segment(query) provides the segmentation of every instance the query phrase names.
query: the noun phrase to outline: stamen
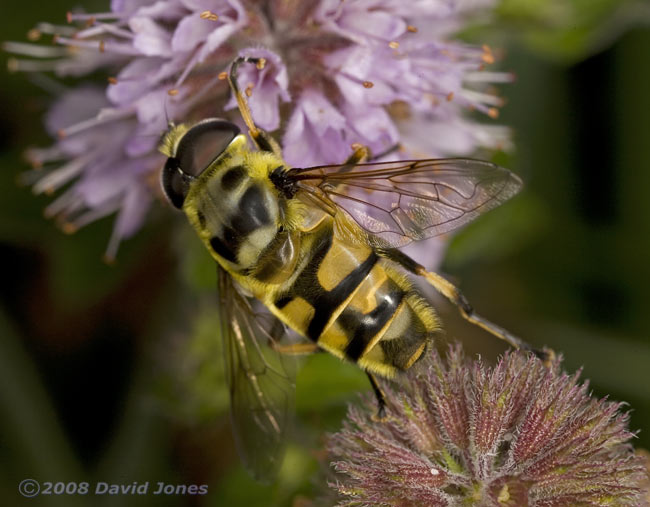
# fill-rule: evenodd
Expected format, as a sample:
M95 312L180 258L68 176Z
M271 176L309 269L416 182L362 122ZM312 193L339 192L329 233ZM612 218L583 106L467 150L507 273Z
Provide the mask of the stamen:
M61 60L48 60L42 61L34 60L18 59L12 57L7 60L7 68L9 72L41 72L56 71Z
M2 49L7 52L38 58L58 58L67 56L67 52L65 48L48 46L37 44L14 42L2 42Z
M413 33L417 33L418 29L414 26L412 25L408 25L407 27L407 31Z
M483 93L474 90L464 89L459 92L461 96L470 101L476 103L481 103L494 106L500 107L504 105L503 98L493 94Z
M256 64L256 68L259 70L263 70L266 64L266 59L262 57L260 58L259 58Z
M222 74L226 74L227 79L227 72L223 72L211 79L200 87L198 91L194 91L187 99L182 102L183 108L187 111L192 109L196 104L200 103L205 96L214 92L214 86L218 84L219 82L224 80L221 77Z
M195 53L186 65L184 70L178 78L174 85L175 88L178 88L184 81L190 73L197 63L199 56L199 52L195 52Z
M65 37L56 37L55 42L73 48L83 48L97 50L101 52L107 52L132 56L140 56L141 54L138 50L132 47L131 45L111 42L106 43L105 41L96 41L73 39Z
M350 80L363 86L368 89L373 87L375 84L371 81L366 80L362 80L359 78L346 72L339 71L340 74Z
M395 41L390 41L388 45L391 49L398 49L399 47L399 42Z
M93 37L107 33L120 37L128 39L133 39L134 35L133 33L117 26L113 24L98 23L91 28L83 30L77 33L74 37L82 39Z
M489 117L493 118L494 119L498 118L499 114L499 110L497 108L493 107L492 107L490 108L489 108L487 113Z
M200 14L200 18L212 21L217 21L220 17L215 13L209 10L205 10Z
M454 92L452 91L447 94L446 99L449 103L450 102L453 100L454 96Z
M113 77L108 77L107 79L109 83L109 84L114 85L118 84L118 82L117 78Z
M245 89L245 93L247 97L250 97L252 95L252 91L254 87L254 85L253 83L249 83L246 87Z
M67 210L72 212L83 207L84 203L82 197L76 194L74 188L71 188L61 195L49 205L45 208L43 213L45 217L49 219L60 214L62 214Z
M218 79L224 81L222 80L226 80L228 76L228 73L225 71L223 71L218 74Z
M97 115L97 116L80 122L64 129L59 130L57 133L61 139L104 123L108 123L108 122L127 118L133 114L133 112L125 109L122 110L110 108L108 109L101 109Z
M174 96L178 95L179 91L178 89L174 88L167 91L168 95L173 96Z
M54 170L45 176L36 183L33 188L33 193L38 194L45 193L50 194L70 180L79 174L80 174L91 158L88 156L73 159L59 168Z
M15 181L17 185L22 187L31 186L43 177L42 166L34 167L34 168L30 170L24 171L16 175Z
M57 34L72 36L78 31L73 27L62 25L55 25L50 23L42 22L37 24L36 29L43 34L48 34L52 35Z
M96 208L88 211L75 218L70 224L78 229L87 225L116 211L120 206L119 200L114 199Z
M90 14L84 13L75 13L68 11L66 15L66 19L68 23L72 23L74 21L103 20L111 20L120 19L124 16L122 14L114 12L110 12Z
M114 264L119 246L122 239L122 237L117 231L117 227L114 227L110 238L109 243L103 257L104 262L110 265ZM117 220L120 221L120 216L118 216ZM119 207L119 203L116 208L117 210ZM120 215L125 211L122 208L122 212Z
M515 73L505 72L467 72L464 77L464 81L469 82L481 82L502 83L506 83L513 82L516 78Z
M64 159L65 157L61 149L56 143L47 148L29 148L25 151L24 156L27 162L35 168L41 168L45 162L51 162Z

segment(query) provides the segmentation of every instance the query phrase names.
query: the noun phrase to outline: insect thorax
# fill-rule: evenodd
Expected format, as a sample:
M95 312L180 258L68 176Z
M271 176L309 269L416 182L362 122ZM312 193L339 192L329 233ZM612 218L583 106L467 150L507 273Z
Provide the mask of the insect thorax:
M230 272L243 272L256 265L261 255L275 239L280 229L282 203L276 189L264 174L269 172L258 166L265 161L243 157L233 157L227 166L210 168L197 183L196 188L191 191L185 204L184 209L189 219L216 260Z

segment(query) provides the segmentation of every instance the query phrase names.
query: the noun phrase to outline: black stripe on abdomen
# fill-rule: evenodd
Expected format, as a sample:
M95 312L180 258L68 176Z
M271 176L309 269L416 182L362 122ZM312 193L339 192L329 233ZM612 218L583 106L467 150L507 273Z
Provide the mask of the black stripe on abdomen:
M353 361L357 361L362 355L368 345L388 322L392 319L405 295L404 291L399 289L387 294L384 294L382 300L373 310L366 314L362 314L350 309L346 309L337 320L342 329L351 337L350 341L344 351L347 357Z
M314 314L307 328L307 337L316 343L336 309L340 307L364 280L377 262L379 258L374 251L332 289L328 291L321 286L318 280L318 271L332 244L333 231L329 228L316 243L313 256L299 275L289 291L276 300L275 305L280 310L296 297L300 297L309 303L314 309Z

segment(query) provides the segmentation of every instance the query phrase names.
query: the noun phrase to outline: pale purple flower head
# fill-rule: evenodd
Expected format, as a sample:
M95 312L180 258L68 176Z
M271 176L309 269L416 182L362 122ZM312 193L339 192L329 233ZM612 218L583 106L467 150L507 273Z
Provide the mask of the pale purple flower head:
M70 231L108 213L120 214L106 255L113 257L121 240L137 231L159 191L154 183L163 161L156 146L169 121L192 122L212 115L241 121L224 77L237 54L264 58L266 66L241 65L238 81L247 96L255 121L280 140L288 164L298 166L343 162L357 142L368 146L373 153L382 153L399 143L403 152L391 154L395 158L467 155L479 147L507 147L508 130L467 119L465 111L476 110L494 118L501 99L485 91L485 84L510 80L507 74L483 70L494 59L488 47L474 47L453 40L453 33L463 26L468 17L492 6L494 0L446 0L442 2L387 0L112 0L110 12L94 14L70 13L67 27L42 23L29 33L31 39L55 34L55 46L6 42L5 50L27 57L10 59L11 69L29 71L52 71L58 76L81 76L101 69L108 75L107 89L90 91L86 85L65 92L54 107L47 126L59 138L51 148L30 150L30 159L43 171L31 176L36 191L53 191L73 180L73 184L48 208Z
M644 458L634 453L628 441L635 435L628 430L628 415L620 411L623 404L591 397L587 383L578 384L578 374L569 375L561 371L559 358L548 368L537 358L515 351L507 352L495 367L488 367L481 361L467 361L458 346L453 346L445 362L434 350L420 374L409 376L407 386L398 387L384 384L387 401L387 421L375 421L376 402L368 397L363 407L351 407L342 430L330 438L328 446L334 469L339 473L330 485L340 496L338 505L426 506L448 506L469 505L492 506L644 505L647 483Z

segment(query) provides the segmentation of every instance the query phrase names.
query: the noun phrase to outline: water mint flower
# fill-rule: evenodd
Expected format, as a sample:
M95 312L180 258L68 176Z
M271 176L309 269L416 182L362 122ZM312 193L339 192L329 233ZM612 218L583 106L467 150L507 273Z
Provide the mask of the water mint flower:
M236 55L256 56L267 63L261 68L251 65L240 66L239 84L248 97L254 119L281 141L288 164L296 166L343 162L356 142L368 145L373 153L382 153L399 142L404 150L391 156L400 158L471 154L477 147L507 147L508 132L470 119L464 113L473 109L495 118L501 99L485 91L485 84L510 80L508 74L484 70L494 59L489 48L471 46L454 40L453 33L464 26L468 17L492 6L494 0L397 1L393 0L320 0L297 2L290 0L112 0L110 11L92 14L70 12L67 26L42 23L29 33L30 43L5 43L4 49L17 55L9 60L10 69L28 72L52 72L57 76L81 76L100 70L109 78L105 90L95 92L94 107L77 106L87 98L87 86L69 89L53 107L57 115L76 117L50 130L57 138L50 148L30 150L30 159L39 172L26 175L37 192L69 187L47 210L70 232L101 216L117 212L119 216L106 256L114 257L121 240L136 232L145 220L147 210L158 195L157 174L164 162L155 147L169 120L186 123L214 115L240 121L225 78ZM37 45L35 40L52 35L56 46Z
M445 362L436 353L420 374L412 375L407 386L398 388L384 383L388 403L387 420L383 422L372 420L376 410L374 400L367 398L364 406L350 408L342 430L330 438L329 450L338 479L330 484L340 496L340 505L450 506L459 505L503 506L639 505L643 503L645 474L644 460L634 454L629 443L634 434L627 429L628 415L619 411L624 404L591 397L587 383L578 383L579 374L569 375L561 371L559 358L548 369L537 359L514 351L506 353L494 368L488 367L481 360L467 361L458 347L452 347Z

